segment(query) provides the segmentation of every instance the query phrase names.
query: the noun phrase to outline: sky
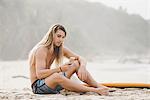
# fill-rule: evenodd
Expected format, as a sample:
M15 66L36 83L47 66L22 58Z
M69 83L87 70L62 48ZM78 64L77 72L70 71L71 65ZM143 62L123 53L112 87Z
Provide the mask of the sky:
M137 14L141 16L145 19L149 19L150 21L150 0L87 0L85 1L94 2L99 2L105 4L107 6L117 9L120 7L123 7L121 8L126 9L126 11L130 14Z

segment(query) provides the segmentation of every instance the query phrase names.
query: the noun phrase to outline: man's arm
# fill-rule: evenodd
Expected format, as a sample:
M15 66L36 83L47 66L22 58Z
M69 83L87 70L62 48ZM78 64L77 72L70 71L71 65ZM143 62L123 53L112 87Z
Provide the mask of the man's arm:
M74 57L79 61L80 67L84 67L85 68L86 67L86 63L87 63L85 59L82 57L76 54L67 48L65 46L63 50L64 52L64 56L68 58L73 57Z
M38 79L42 79L47 77L53 74L53 73L60 72L61 71L59 67L54 69L48 69L46 68L47 64L46 66L46 61L47 53L45 48L39 48L36 53L35 55L36 63L35 61L36 65L35 64L36 68L36 74L38 78Z

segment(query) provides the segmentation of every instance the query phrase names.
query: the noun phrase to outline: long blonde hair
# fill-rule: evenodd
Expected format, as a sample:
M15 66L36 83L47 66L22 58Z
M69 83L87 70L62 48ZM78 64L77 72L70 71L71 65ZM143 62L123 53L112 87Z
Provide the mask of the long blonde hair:
M54 25L50 28L46 34L39 43L36 44L30 52L29 55L29 63L31 67L34 63L35 57L34 58L37 49L41 46L44 46L51 50L54 50L55 56L56 57L55 60L56 65L60 65L62 63L63 53L63 43L61 46L54 48L53 41L54 34L58 31L56 30L62 30L65 34L66 37L66 32L65 28L61 25L59 24L55 24L57 25Z

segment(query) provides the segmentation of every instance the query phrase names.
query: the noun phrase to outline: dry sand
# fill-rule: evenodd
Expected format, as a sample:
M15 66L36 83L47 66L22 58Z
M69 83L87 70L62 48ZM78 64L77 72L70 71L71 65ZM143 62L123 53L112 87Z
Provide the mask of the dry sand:
M88 92L84 94L77 93L64 90L61 91L61 94L57 94L41 95L33 94L30 87L29 72L29 68L27 62L27 61L11 61L7 62L0 62L0 100L31 100L29 99L38 100L150 100L150 89L131 88L119 89L113 88L117 91L113 92L110 92L109 96L101 96L95 93L89 92ZM131 64L126 65L110 63L110 64L89 63L87 67L87 68L93 76L98 82L139 82L150 83L149 76L150 68L148 64L135 65ZM80 80L76 80L76 76L72 79L78 82Z

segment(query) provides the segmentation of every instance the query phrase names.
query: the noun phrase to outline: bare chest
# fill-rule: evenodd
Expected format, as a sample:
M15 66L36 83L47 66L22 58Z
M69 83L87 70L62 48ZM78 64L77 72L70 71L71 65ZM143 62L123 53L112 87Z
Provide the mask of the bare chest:
M50 67L54 61L55 59L55 54L49 54L47 57L47 63L46 61L47 65L47 68L51 68Z

